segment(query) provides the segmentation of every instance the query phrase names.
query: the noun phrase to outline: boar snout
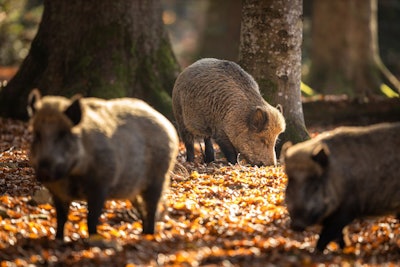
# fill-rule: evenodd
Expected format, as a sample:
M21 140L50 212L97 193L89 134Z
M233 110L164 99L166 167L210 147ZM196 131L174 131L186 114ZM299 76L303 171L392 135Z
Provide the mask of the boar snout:
M298 221L293 221L293 219L290 223L290 228L295 231L300 232L304 231L306 227L305 225Z
M260 160L256 158L256 156L251 157L245 156L244 156L249 163L250 165L257 166L272 166L270 165L276 166L277 164L276 155L275 157L275 152L273 152L273 155L268 157L264 160Z
M256 166L276 166L277 164L276 160L266 160L268 161L264 161L252 162L251 165Z
M66 171L63 165L59 164L53 164L51 160L49 159L41 159L38 163L36 170L37 178L40 182L48 182L58 180L66 176Z
M319 213L314 213L309 215L298 217L292 216L290 226L290 228L294 230L295 231L304 231L307 227L315 224L318 223L321 216Z
M262 164L266 166L272 165L275 166L277 165L277 161L275 151L273 151L273 155L269 158L268 159L267 161Z
M307 227L320 223L324 215L324 211L322 210L309 210L299 209L293 210L292 208L289 212L291 218L290 227L295 231L304 231Z

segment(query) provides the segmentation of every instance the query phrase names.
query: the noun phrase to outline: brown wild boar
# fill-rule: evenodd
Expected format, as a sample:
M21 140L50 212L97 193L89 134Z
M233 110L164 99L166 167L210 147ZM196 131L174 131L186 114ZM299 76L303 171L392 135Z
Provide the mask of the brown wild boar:
M316 250L323 251L330 241L337 241L343 249L345 245L342 232L343 228L357 218L400 213L400 123L384 123L365 127L341 127L310 140L291 146L285 143L282 154L288 181L285 198L291 221L291 227L296 230L303 230L308 226L321 223L322 227Z
M169 183L169 176L175 162L178 148L178 136L172 124L163 116L141 100L124 98L107 101L95 98L83 98L77 97L70 99L57 96L46 96L42 98L38 90L32 90L28 100L28 106L34 138L31 145L30 160L38 179L52 194L57 216L57 227L56 238L63 239L64 225L67 219L70 202L74 200L86 200L88 204L87 224L90 237L95 236L99 217L106 199L129 199L137 207L143 223L143 234L153 234L159 201L165 188Z
M249 163L256 165L269 165L276 164L275 146L278 135L285 130L285 119L278 109L268 104L261 96L258 85L252 77L234 62L209 58L205 58L194 63L185 69L178 77L175 83L172 94L173 110L180 135L186 147L187 161L194 161L194 141L196 137L204 138L205 146L205 162L214 161L214 151L211 138L215 140L229 162L235 164L239 153L245 157Z

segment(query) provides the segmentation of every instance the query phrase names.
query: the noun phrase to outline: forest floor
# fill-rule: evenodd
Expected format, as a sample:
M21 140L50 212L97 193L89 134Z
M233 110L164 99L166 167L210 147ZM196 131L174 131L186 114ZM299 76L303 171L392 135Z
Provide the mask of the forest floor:
M332 242L322 254L314 251L319 229L315 227L300 233L292 231L289 227L290 220L284 202L284 194L287 178L281 167L251 167L243 164L227 165L218 153L219 162L208 164L200 164L201 154L198 147L196 162L191 164L184 162L184 149L181 144L177 167L174 171L170 187L166 193L163 207L164 211L156 226L156 233L152 235L141 235L141 222L132 218L127 211L132 205L127 201L107 201L98 228L100 234L110 243L109 247L91 245L84 240L87 236L86 216L87 207L85 202L73 202L70 207L69 220L66 225L65 242L54 240L56 223L55 210L50 203L39 202L31 197L42 187L35 180L33 170L29 166L27 153L31 136L26 122L0 118L0 266L225 266L376 266L380 265L393 266L400 264L400 223L392 216L369 219L357 220L348 227L346 234L349 243L343 251ZM318 135L319 130L313 130L313 135Z

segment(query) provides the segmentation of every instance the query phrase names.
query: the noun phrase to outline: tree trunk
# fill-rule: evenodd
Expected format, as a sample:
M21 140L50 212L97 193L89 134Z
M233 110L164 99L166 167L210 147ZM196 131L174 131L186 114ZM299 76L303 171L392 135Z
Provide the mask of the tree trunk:
M276 151L280 151L281 146L284 142L289 141L296 143L306 140L309 136L305 126L301 100L300 84L301 80L301 53L302 31L302 0L267 0L263 1L253 0L245 0L244 3L242 16L241 37L239 62L256 80L265 99L273 105L282 104L285 120L286 118L287 128L280 141Z
M22 64L17 74L0 93L0 115L20 118L25 116L26 96L32 88L37 87L45 94L65 95L69 96L78 93L88 96L111 98L127 96L141 98L172 119L171 101L170 96L174 81L179 71L178 66L161 19L161 7L160 0L142 0L132 1L116 0L112 1L100 0L71 1L63 0L54 1L48 0L44 2L44 11L37 35L33 41L28 55Z
M241 14L242 6L242 0L219 0L217 1L210 1L206 16L206 26L201 39L201 45L199 49L199 58L212 57L220 59L224 59L233 61L237 60L239 50Z
M313 2L311 59L311 67L308 82L315 90L323 94L346 94L353 98L363 99L380 94L380 86L382 82L382 74L392 86L398 87L398 82L382 63L379 57L377 31L377 0L360 1L356 0L321 0Z
M386 66L390 69L397 79L400 79L400 40L399 36L400 32L399 30L400 20L400 1L396 0L378 0L378 17L379 53L382 59Z

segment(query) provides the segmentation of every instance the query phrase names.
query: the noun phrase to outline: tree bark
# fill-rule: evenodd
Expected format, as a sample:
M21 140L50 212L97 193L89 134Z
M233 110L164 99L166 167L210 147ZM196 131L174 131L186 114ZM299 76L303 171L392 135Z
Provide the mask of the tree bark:
M379 57L377 31L377 0L360 1L354 0L339 0L335 1L327 0L320 0L318 1L313 1L311 63L311 67L309 77L307 81L315 90L323 94L346 94L352 98L356 98L362 100L380 94L380 86L384 78L390 85L399 90L399 83L383 64Z
M0 115L19 118L25 117L26 97L31 89L37 87L45 94L65 95L69 96L78 93L88 96L111 98L128 96L141 98L148 102L168 117L172 118L171 101L170 97L174 81L178 73L179 69L161 18L162 7L159 0L142 0L132 1L116 0L112 1L102 0L87 0L83 1L71 0L60 0L56 1L46 0L44 4L44 11L37 35L33 41L28 55L20 67L19 71L0 93Z
M296 143L303 141L309 138L305 125L302 107L300 87L301 79L301 53L302 31L302 0L267 0L263 1L253 0L245 0L242 13L241 40L239 58L239 62L256 80L265 99L273 105L282 105L287 127L276 150L280 151L281 146L284 142L289 141Z

